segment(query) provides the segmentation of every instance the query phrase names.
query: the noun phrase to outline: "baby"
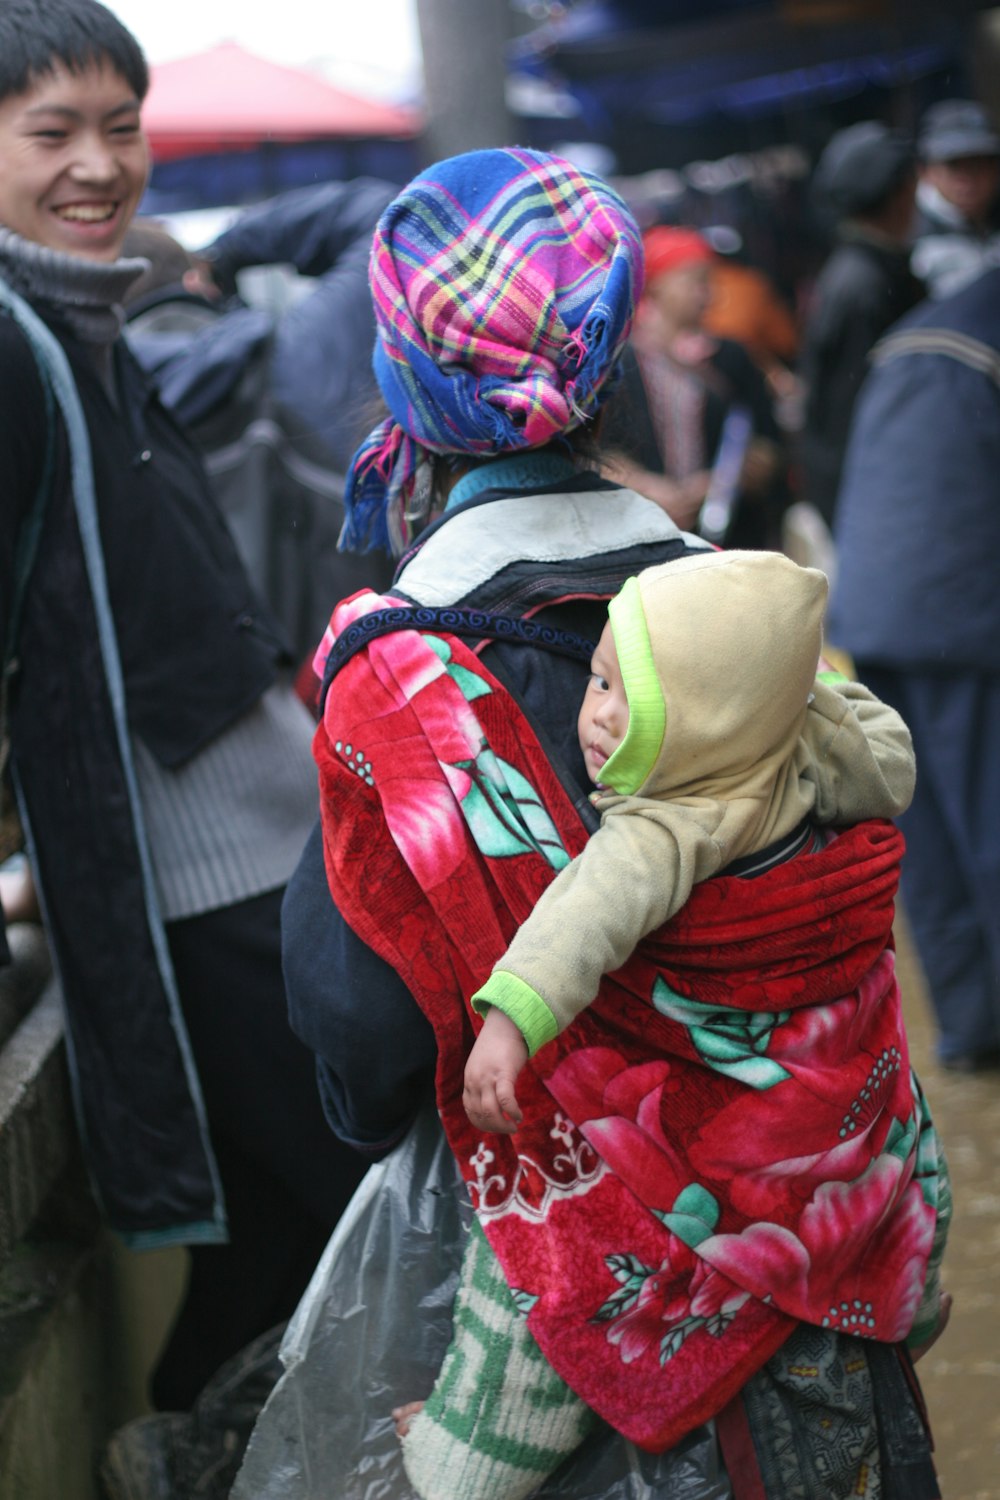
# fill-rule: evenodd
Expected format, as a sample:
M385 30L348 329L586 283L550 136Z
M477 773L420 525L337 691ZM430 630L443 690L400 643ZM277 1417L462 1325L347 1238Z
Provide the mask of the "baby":
M487 1131L512 1132L521 1119L514 1084L524 1061L565 1027L595 998L602 976L622 966L640 941L683 907L694 885L765 849L772 863L815 845L818 827L896 816L910 803L915 775L910 736L901 718L862 687L829 670L817 676L827 585L824 575L772 552L707 552L653 568L630 580L610 605L609 620L598 644L578 721L579 742L603 824L582 852L550 885L472 1003L486 1019L467 1063L463 1103L472 1122Z

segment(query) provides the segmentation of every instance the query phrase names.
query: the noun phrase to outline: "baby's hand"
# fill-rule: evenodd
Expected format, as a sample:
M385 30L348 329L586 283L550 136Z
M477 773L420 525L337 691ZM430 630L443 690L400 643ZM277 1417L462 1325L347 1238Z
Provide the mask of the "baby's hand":
M503 1011L491 1006L466 1064L463 1103L470 1122L478 1128L495 1133L513 1133L523 1118L514 1092L516 1079L528 1056L527 1046L518 1027Z

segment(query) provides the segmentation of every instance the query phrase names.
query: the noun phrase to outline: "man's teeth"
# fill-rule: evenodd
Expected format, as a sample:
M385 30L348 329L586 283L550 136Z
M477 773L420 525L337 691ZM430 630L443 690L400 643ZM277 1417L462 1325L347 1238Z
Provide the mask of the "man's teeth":
M116 204L88 204L68 205L57 210L61 218L82 222L93 223L106 221L112 218L116 209Z

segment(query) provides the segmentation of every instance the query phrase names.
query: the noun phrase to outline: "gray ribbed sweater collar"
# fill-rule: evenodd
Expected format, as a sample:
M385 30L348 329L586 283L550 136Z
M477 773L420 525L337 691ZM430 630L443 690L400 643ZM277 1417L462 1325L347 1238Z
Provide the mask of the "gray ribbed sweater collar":
M76 336L86 344L108 348L120 334L124 319L122 300L129 287L149 265L145 260L137 258L106 263L69 255L31 241L0 225L0 273L16 291L32 303L42 302L54 308Z

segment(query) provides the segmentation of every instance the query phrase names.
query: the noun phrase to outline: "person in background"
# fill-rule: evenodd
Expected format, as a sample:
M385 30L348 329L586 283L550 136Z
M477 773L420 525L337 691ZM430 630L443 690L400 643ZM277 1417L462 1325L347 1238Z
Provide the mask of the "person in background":
M717 244L717 254L711 265L711 298L703 321L708 334L740 343L763 371L776 401L790 403L795 399L798 382L793 370L798 354L798 331L793 313L769 276L743 258L739 250L725 251Z
M842 465L855 400L867 370L869 351L886 329L923 297L923 289L909 267L916 181L914 152L910 138L877 121L864 121L833 135L817 163L812 185L817 205L836 221L836 245L819 273L803 331L800 372L805 388L804 420L800 438L803 498L819 511L828 527L832 524Z
M603 433L609 476L657 501L679 526L698 530L730 547L776 545L780 515L787 501L779 429L763 374L742 345L710 335L705 329L715 254L707 240L694 229L656 226L645 234L646 280L631 347L623 364L623 382ZM723 517L706 530L704 523L714 485Z
M300 432L314 435L341 470L345 472L356 442L356 428L370 419L370 402L376 390L370 368L373 319L360 294L365 282L372 233L379 216L397 189L387 182L363 178L288 191L243 212L213 243L170 264L167 251L161 267L154 243L151 269L131 288L128 303L130 340L139 348L141 363L157 372L167 402L183 422L195 425L228 393L245 368L248 355L269 340L274 400L298 420ZM166 291L172 281L176 295L204 296L224 316L208 320L215 336L187 351L166 344L145 346L145 338L169 329ZM240 273L256 267L286 265L309 281L302 296L291 298L278 317L243 303L237 291ZM149 221L135 223L126 244L140 254L146 249L134 236L144 234Z
M360 559L336 550L343 519L343 483L349 459L368 426L377 393L370 365L374 326L367 291L367 259L375 223L396 190L384 182L362 179L291 191L249 211L207 248L194 256L156 221L138 220L127 233L124 253L145 258L150 266L126 292L127 337L141 364L156 380L162 399L195 440L205 460L215 495L253 582L284 631L297 662L310 658L324 629L332 602L364 584L386 587L392 572L379 558ZM237 293L237 276L251 267L289 265L303 277L302 289L277 314L244 302Z
M89 1175L108 1222L133 1247L188 1245L190 1284L151 1386L158 1407L186 1409L219 1365L290 1314L363 1167L326 1129L315 1088L313 1059L288 1028L280 959L279 904L314 815L316 782L310 751L312 720L294 693L282 639L246 577L194 449L155 394L120 336L123 297L146 263L121 258L124 237L145 188L149 159L140 116L149 74L137 41L98 0L9 0L0 10L0 512L0 641L10 765L40 904L62 992L72 1088Z
M995 268L946 299L927 301L899 324L876 348L852 428L837 510L838 575L831 601L829 639L852 656L861 680L903 715L913 735L919 773L912 806L899 820L907 842L901 890L936 1018L938 1060L960 1072L1000 1067L1000 680L996 660L1000 607L994 562L1000 548L997 479L1000 463L1000 270Z
M971 100L943 100L926 110L916 143L920 164L912 268L933 297L948 296L990 267L1000 264L1000 135L981 106Z

